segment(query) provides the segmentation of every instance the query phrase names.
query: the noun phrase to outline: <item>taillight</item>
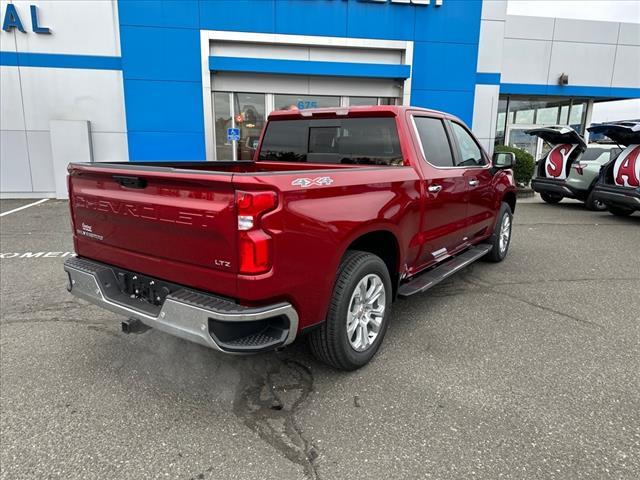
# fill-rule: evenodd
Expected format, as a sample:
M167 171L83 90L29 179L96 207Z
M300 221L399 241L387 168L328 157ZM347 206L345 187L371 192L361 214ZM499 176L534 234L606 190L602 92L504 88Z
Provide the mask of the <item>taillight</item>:
M585 168L587 167L587 164L582 162L575 162L572 166L572 167L579 175L583 175L584 169Z
M249 274L257 274L267 272L271 267L271 244L272 239L265 231L260 228L260 219L263 214L274 209L277 205L278 198L276 192L270 191L249 192L243 191L236 191L237 222L239 241L239 267L240 273Z

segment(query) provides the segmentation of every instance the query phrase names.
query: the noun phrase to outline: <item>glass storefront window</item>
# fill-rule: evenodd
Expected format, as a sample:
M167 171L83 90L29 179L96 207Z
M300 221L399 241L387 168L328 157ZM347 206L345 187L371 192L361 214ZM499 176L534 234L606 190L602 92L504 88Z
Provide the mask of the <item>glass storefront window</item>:
M510 123L521 124L533 124L535 117L535 103L528 99L510 99L509 107L509 111L512 112L513 116Z
M348 102L349 106L359 106L392 105L396 105L397 101L395 97L348 97Z
M558 120L558 116L559 110L558 106L553 107L539 108L537 112L536 119L535 123L541 125L553 125L557 124Z
M521 108L514 111L515 119L514 123L519 124L533 124L535 116L535 110L527 107L529 102L526 103L526 107ZM526 102L524 102L512 102L515 104L522 104Z
M513 139L509 132L518 126L529 127L549 125L569 125L581 134L584 132L587 103L584 99L575 99L563 97L542 97L538 96L528 97L516 95L512 96L500 96L497 115L495 140L495 144L513 144ZM513 133L518 139L517 144L527 143L521 138L519 133Z
M506 123L507 107L508 103L507 99L499 99L498 105L498 109L496 129L496 136L495 138L496 144L504 144L504 139Z
M378 105L378 98L376 97L349 97L349 105L352 106L365 106Z
M510 123L537 125L552 125L562 123L563 114L566 120L566 113L569 107L570 99L566 99L525 98L511 97L509 100Z
M583 121L585 110L585 102L575 102L571 107L569 116L569 120L568 124L578 132L582 134L583 130Z
M311 108L321 108L340 107L340 96L325 96L303 95L282 95L278 94L274 96L274 104L275 110L284 110L297 109L301 110Z
M507 139L507 143L509 146L519 148L528 152L536 158L536 152L538 145L538 138L527 134L524 132L530 127L514 127L509 130L509 138Z

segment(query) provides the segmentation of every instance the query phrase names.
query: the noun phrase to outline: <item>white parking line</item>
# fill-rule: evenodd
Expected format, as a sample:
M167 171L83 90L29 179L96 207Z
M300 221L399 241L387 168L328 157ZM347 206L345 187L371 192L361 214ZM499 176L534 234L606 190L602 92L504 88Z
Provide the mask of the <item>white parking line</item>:
M64 258L68 256L77 256L74 252L51 251L47 252L40 251L42 252L6 252L0 253L0 259L17 259L50 258Z
M0 217L2 217L19 211L36 205L41 204L49 200L50 199L42 199L33 203L22 206L6 212L0 213Z

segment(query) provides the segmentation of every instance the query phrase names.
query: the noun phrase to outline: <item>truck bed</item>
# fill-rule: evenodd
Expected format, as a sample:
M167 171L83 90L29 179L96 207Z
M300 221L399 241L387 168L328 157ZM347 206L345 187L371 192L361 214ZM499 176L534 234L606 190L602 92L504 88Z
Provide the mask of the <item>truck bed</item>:
M375 166L364 164L336 164L297 162L239 161L201 161L199 162L111 162L89 163L71 163L69 169L80 168L85 170L111 168L127 170L134 172L194 172L228 173L254 173L287 172L317 170L359 168Z
M279 196L277 208L265 215L263 220L270 230L273 239L299 236L296 230L283 236L283 221L310 223L309 215L322 217L323 210L315 207L318 198L326 198L324 205L345 204L352 192L363 192L363 185L389 185L391 169L395 181L414 183L418 178L410 166L385 167L260 161L262 162L221 162L77 163L69 165L69 193L75 252L80 256L205 291L213 291L222 296L237 297L239 286L238 217L236 211L237 192L272 190ZM345 219L351 216L356 225L363 215L376 215L364 208L358 213L352 209L344 213ZM284 240L274 241L275 256L284 254ZM373 188L368 195L383 200L378 188ZM329 178L329 184L319 186L312 181ZM258 293L257 289L249 294L266 298L270 292ZM393 194L387 193L383 197L393 198Z

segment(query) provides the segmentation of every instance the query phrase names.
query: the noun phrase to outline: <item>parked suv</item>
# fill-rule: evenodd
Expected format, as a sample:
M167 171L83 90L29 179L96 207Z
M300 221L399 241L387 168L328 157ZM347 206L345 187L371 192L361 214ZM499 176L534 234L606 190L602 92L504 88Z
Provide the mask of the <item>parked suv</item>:
M512 153L497 153L492 162L468 128L457 118L440 112L408 107L380 106L272 112L260 139L254 161L180 163L86 163L69 165L69 190L74 246L78 256L66 262L70 293L132 319L122 324L126 332L139 322L223 352L248 353L281 348L306 333L315 356L338 369L355 369L367 363L378 349L387 329L393 299L421 293L477 259L501 262L508 254L516 200Z
M614 159L607 163L602 169L597 183L594 188L593 195L596 201L604 203L611 213L618 216L627 216L640 209L640 121L598 124L587 129L591 132L603 134L618 144L626 148Z
M619 154L621 149L615 145L605 144L591 144L587 146L583 138L572 128L564 126L550 126L525 131L530 135L535 135L551 145L551 149L546 156L537 163L535 176L531 183L533 190L539 193L544 201L551 204L558 204L564 197L582 200L590 210L606 210L605 204L595 198L593 194L593 190L601 167Z

